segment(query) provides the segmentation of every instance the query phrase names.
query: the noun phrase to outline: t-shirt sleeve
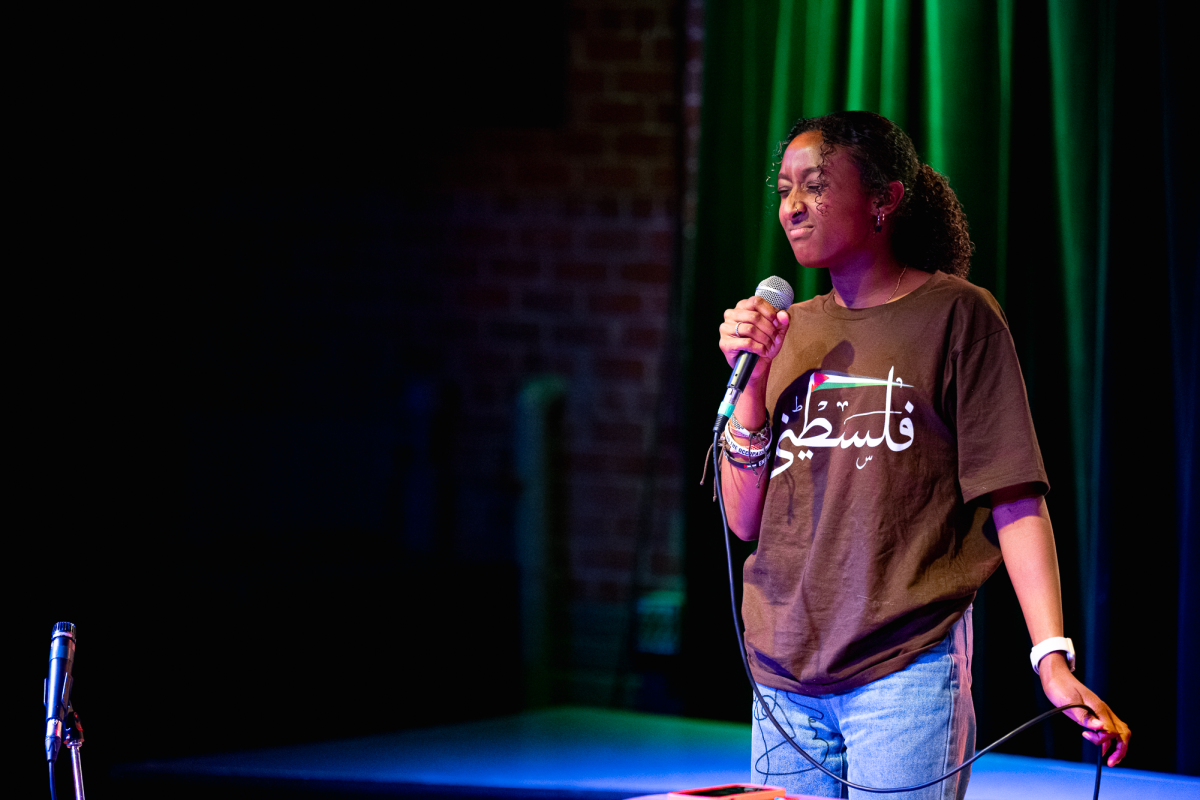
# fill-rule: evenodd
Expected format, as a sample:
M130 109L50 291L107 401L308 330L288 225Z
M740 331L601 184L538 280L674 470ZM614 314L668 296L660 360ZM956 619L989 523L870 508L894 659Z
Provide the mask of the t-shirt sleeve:
M959 481L964 503L997 490L1020 484L1036 483L1043 494L1049 487L1029 408L1025 386L1011 335L1007 327L1002 327L964 347L954 358L954 396L959 464Z

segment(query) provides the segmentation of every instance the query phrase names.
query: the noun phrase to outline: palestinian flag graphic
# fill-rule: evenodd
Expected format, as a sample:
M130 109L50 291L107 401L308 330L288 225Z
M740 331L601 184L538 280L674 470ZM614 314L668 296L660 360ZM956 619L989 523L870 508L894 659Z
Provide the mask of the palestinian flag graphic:
M850 388L872 386L886 386L890 384L896 387L913 388L909 384L904 384L898 376L890 382L886 379L873 378L830 372L814 372L810 379L809 392L827 389Z

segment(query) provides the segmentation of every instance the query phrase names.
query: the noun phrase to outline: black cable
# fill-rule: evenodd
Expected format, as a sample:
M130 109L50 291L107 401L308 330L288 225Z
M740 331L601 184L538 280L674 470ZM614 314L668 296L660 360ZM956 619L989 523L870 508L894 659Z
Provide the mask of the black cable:
M1098 800L1100 783L1100 777L1106 749L1104 741L1099 744L1099 751L1097 759L1096 776L1093 800Z
M55 782L54 765L54 761L48 761L50 785L51 800L56 800L56 791Z
M749 665L736 601L735 584L729 538L730 534L723 496L720 466L720 432L714 435L713 452L715 488L723 524L731 604L738 647L746 674L759 704L781 736L801 755L820 771L850 788L873 793L895 793L919 790L943 781L969 766L975 761L1018 734L1060 712L1073 708L1084 708L1093 716L1097 716L1091 708L1083 704L1072 704L1052 709L1030 720L977 753L962 764L940 777L918 785L898 788L876 788L855 784L835 774L819 763L792 738L775 718L760 692ZM1101 744L1093 800L1098 800L1101 770L1105 748Z

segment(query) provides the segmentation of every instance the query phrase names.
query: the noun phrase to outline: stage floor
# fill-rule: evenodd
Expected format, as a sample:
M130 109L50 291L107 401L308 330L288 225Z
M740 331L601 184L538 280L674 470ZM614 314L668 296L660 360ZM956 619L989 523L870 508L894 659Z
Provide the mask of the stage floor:
M121 765L113 773L122 782L195 782L233 786L251 783L274 794L289 787L320 792L469 797L606 800L661 793L672 790L747 780L749 726L592 708L561 707L496 719L347 740L247 752ZM967 800L1086 800L1091 797L1095 768L1076 763L991 754L974 764ZM1102 778L1101 799L1125 800L1200 798L1200 778L1107 767Z

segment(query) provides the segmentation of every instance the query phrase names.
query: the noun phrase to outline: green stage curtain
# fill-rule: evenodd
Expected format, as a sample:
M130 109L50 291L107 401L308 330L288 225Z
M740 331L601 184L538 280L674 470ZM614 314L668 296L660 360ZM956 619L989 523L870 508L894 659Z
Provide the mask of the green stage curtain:
M698 206L683 273L689 464L701 465L707 428L728 371L715 346L722 309L751 294L760 279L775 273L791 281L800 300L829 290L827 275L797 265L778 224L772 186L778 163L777 145L795 119L841 109L868 109L892 118L910 133L923 160L948 176L967 212L976 248L970 279L993 292L1007 312L1019 350L1052 485L1051 504L1063 577L1067 631L1079 648L1082 677L1145 738L1134 740L1132 766L1197 774L1197 733L1188 723L1197 693L1185 677L1197 664L1195 487L1197 339L1195 155L1183 139L1182 19L1162 5L1104 0L989 0L968 3L949 0L712 0L707 4ZM977 598L976 695L983 744L1047 706L1027 663L1028 638L1006 577L998 574ZM708 488L688 488L689 647L697 654L728 642L703 628L720 607L719 521ZM1070 758L1091 756L1064 722L1013 746L1010 751ZM1175 739L1176 747L1151 746L1155 729ZM740 667L726 664L716 671L733 682Z

